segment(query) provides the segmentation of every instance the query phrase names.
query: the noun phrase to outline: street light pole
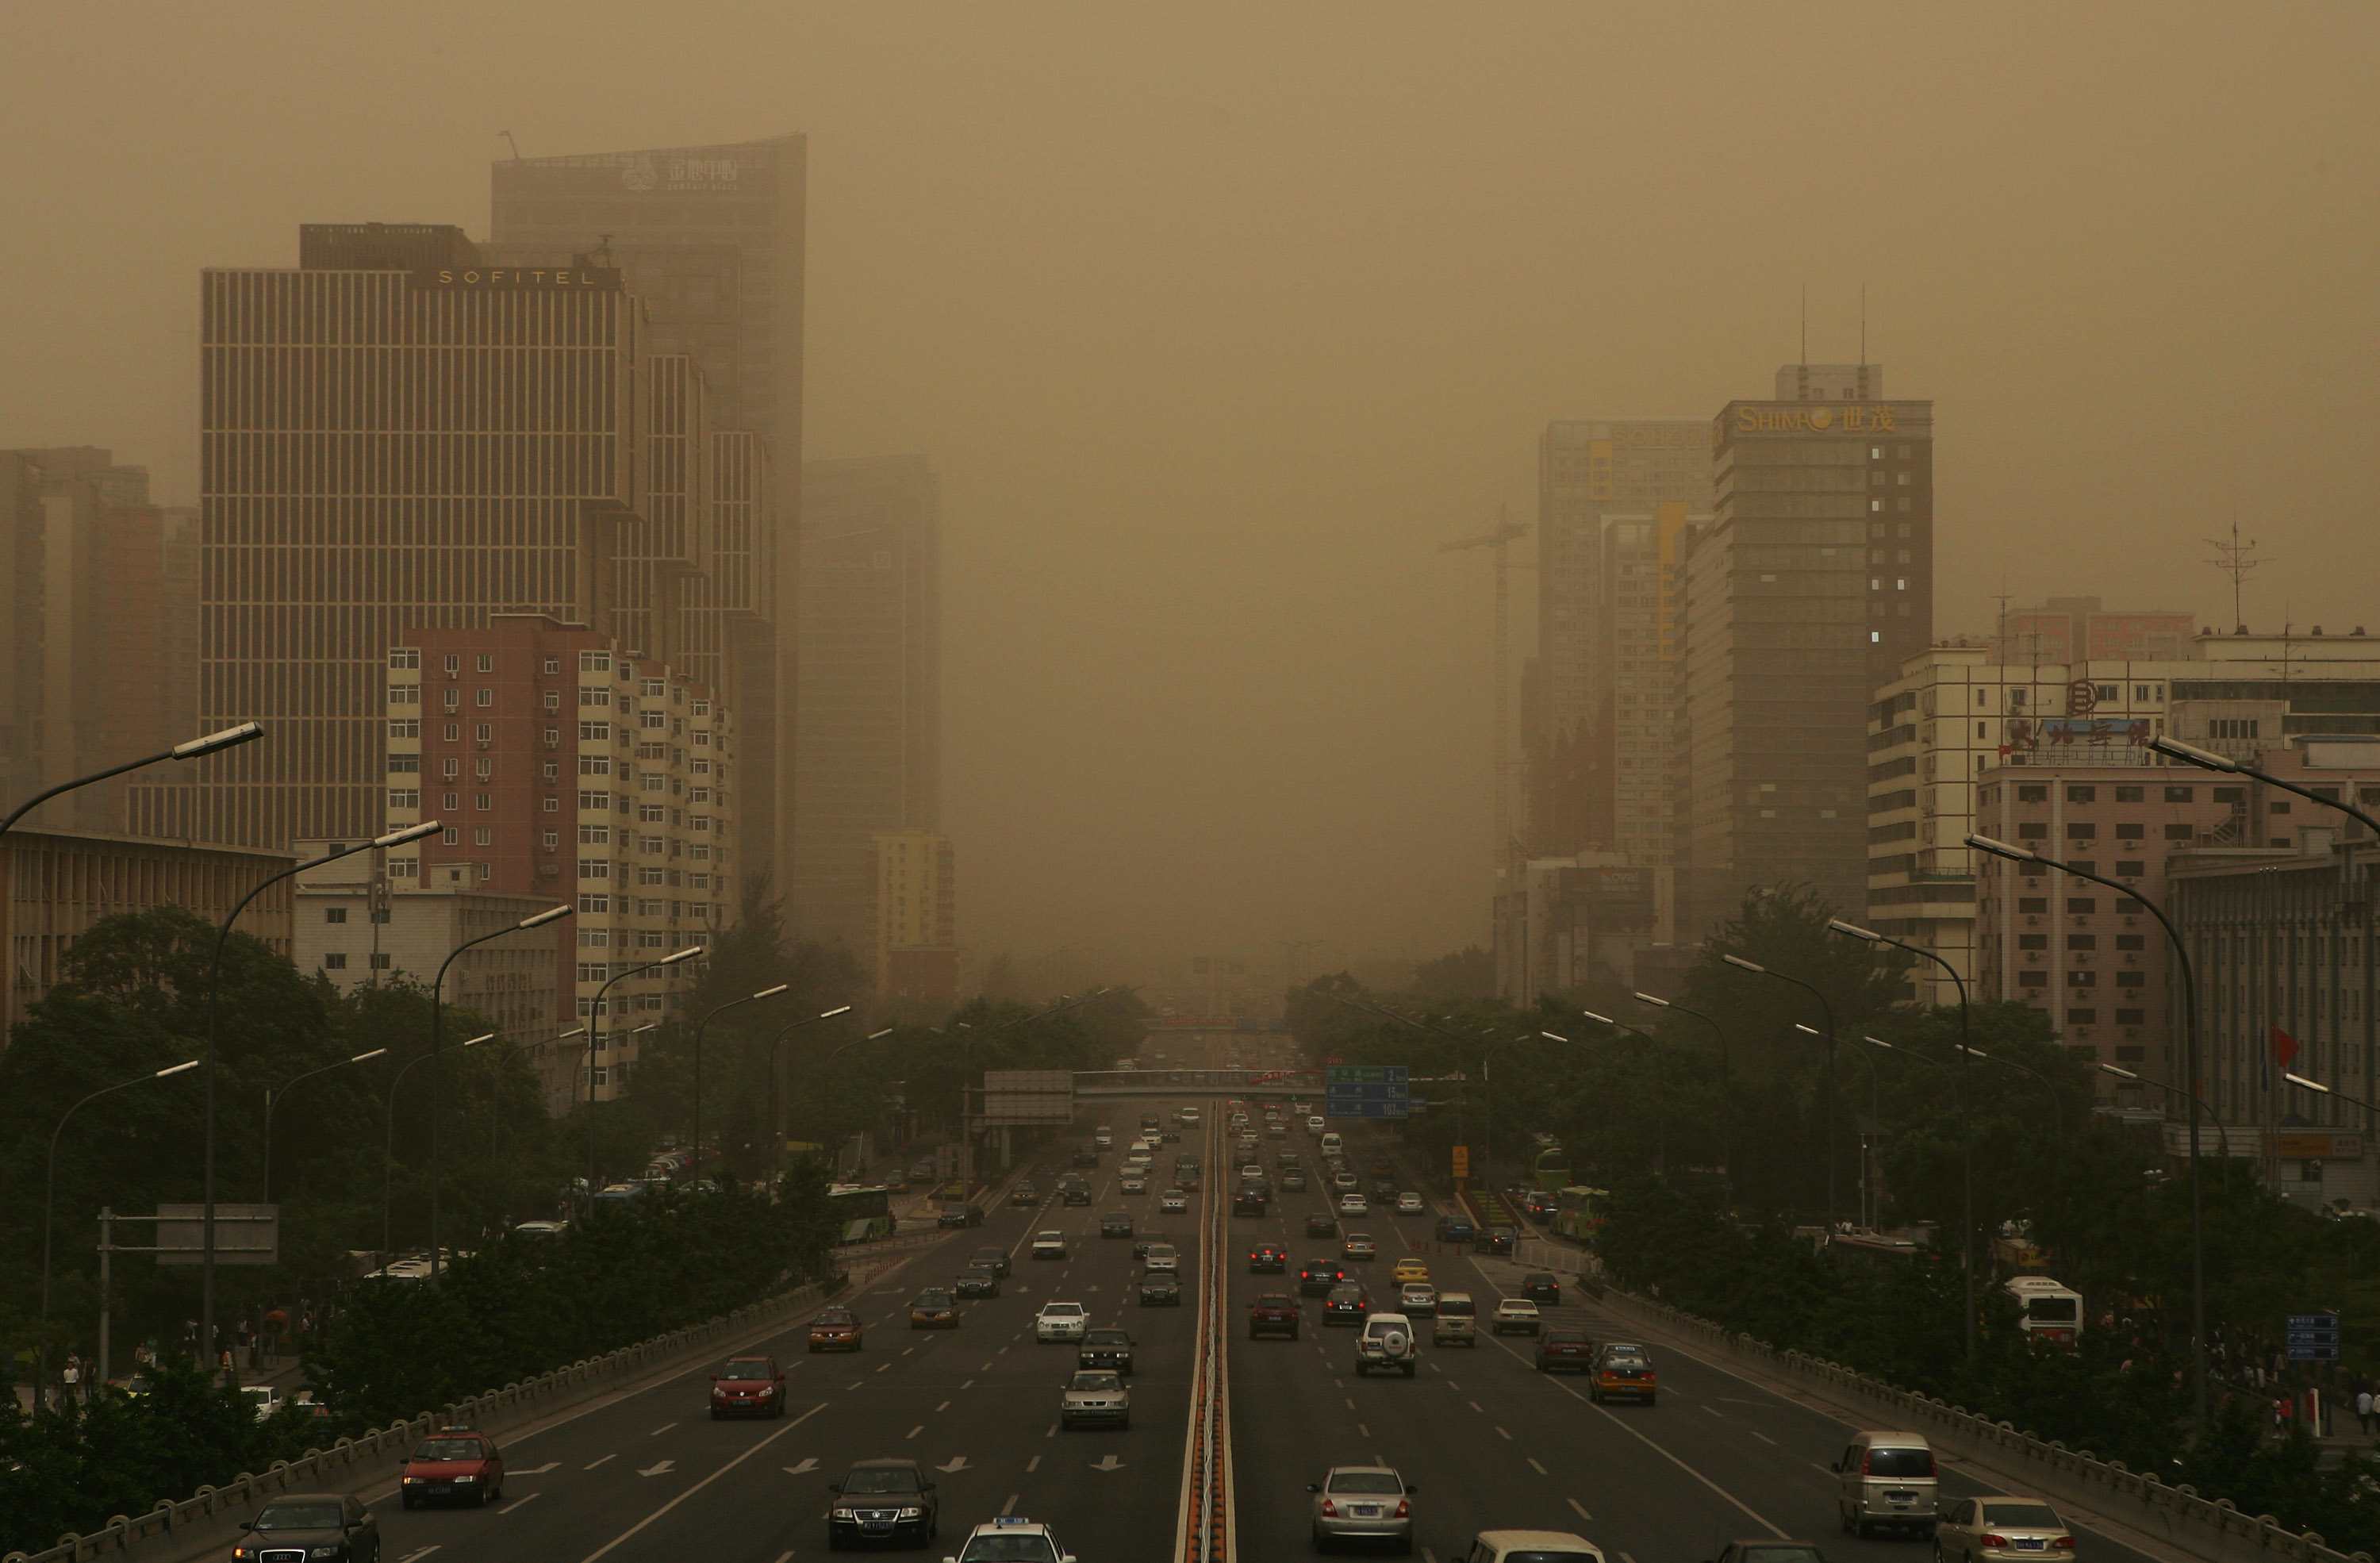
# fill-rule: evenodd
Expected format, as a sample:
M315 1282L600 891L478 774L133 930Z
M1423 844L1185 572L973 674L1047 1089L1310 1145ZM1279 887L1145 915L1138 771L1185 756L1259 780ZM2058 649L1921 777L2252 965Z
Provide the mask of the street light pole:
M41 1319L44 1327L49 1316L52 1285L52 1233L56 1154L62 1132L76 1112L98 1097L144 1083L182 1073L200 1067L200 1060L193 1060L103 1087L85 1096L67 1109L54 1130L48 1154L44 1203ZM37 1375L37 1401L47 1392L47 1337L44 1329Z
M601 1049L603 1029L601 1024L606 1017L606 1000L611 987L625 979L652 970L673 967L703 953L700 946L685 948L655 961L622 969L608 977L599 988L589 1011L591 1043L587 1060L588 1096L588 1154L587 1197L590 1207L597 1190L596 1167L596 1143L593 1108L595 1103L592 1057Z
M1725 1033L1714 1019L1673 1001L1643 992L1632 994L1636 1000L1653 1007L1689 1015L1710 1028L1718 1043L1720 1067L1721 1119L1723 1181L1726 1203L1731 1207L1733 1188L1731 1080L1729 1046Z
M888 1027L837 1046L829 1052L824 1068L820 1072L824 1085L820 1099L822 1108L831 1107L831 1097L826 1094L832 1090L834 1064L843 1052L854 1047L871 1043L892 1035L896 1028ZM820 1133L822 1150L826 1131L826 1115L822 1111ZM833 1161L839 1161L839 1149L830 1164L830 1175L834 1169Z
M427 1052L403 1065L390 1082L385 1106L383 1172L383 1228L380 1266L383 1273L391 1256L391 1211L393 1201L393 1144L394 1110L397 1089L406 1074L420 1064L431 1060L434 1055ZM467 1040L457 1046L464 1048L490 1040L498 1034L491 1033Z
M2058 1100L2055 1084L2048 1077L2013 1060L1989 1053L1980 1048L1972 1048L1973 1056L2027 1074L2042 1084L2049 1098L2053 1116L2053 1128L2058 1138L2063 1140L2062 1106Z
M0 836L11 830L21 818L44 803L63 794L165 760L180 761L210 755L261 738L265 732L260 723L250 721L197 738L160 752L60 783L36 794L0 819Z
M1951 963L1932 950L1912 944L1840 919L1831 919L1828 927L1836 933L1875 944L1887 944L1934 962L1951 977L1959 999L1961 1063L1954 1095L1961 1107L1962 1183L1962 1242L1964 1341L1968 1362L1972 1364L1976 1353L1976 1319L1972 1094L1968 1060L1971 1045L1969 992L1963 976Z
M2096 1066L2099 1071L2132 1083L2151 1085L2175 1096L2195 1097L2194 1093L2112 1064L2101 1063ZM2232 1153L2228 1136L2228 1128L2212 1108L2202 1100L2198 1104L2216 1128L2220 1136L2226 1165L2226 1187L2228 1188L2228 1174Z
M2098 884L2135 900L2160 922L2180 969L2185 1012L2185 1063L2191 1105L2188 1138L2192 1236L2192 1341L2195 1417L2203 1427L2211 1414L2211 1388L2208 1376L2204 1288L2203 1209L2199 1117L2200 1045L2194 975L2186 943L2163 908L2135 890L2095 873L1977 833L1965 837L1967 846L2012 863L2039 865Z
M789 984L782 983L715 1007L702 1017L695 1033L692 1117L692 1155L691 1170L695 1185L698 1188L701 1179L701 1114L702 1042L708 1025L719 1013L739 1005L781 995L788 990Z
M267 1090L265 1097L265 1118L262 1137L262 1202L269 1204L271 1200L270 1177L273 1117L281 1099L298 1084L320 1074L386 1055L388 1049L383 1046L304 1072L293 1078L277 1092Z
M1827 1197L1828 1227L1831 1230L1837 1215L1837 1067L1834 1048L1829 1049L1828 1058L1826 1124L1827 1142ZM1826 1034L1832 1037L1836 1029L1830 1003L1821 990L1806 981L1732 953L1722 954L1723 962L1743 971L1781 979L1803 988L1818 1000L1826 1020Z
M1875 1226L1876 1214L1872 1206L1866 1136L1864 1133L1857 1136L1860 1147L1859 1188L1861 1203L1861 1219L1872 1230ZM1871 1117L1881 1130L1880 1090L1879 1079L1874 1061L1864 1053L1855 1048L1852 1052L1867 1069L1871 1077ZM1802 1023L1795 1023L1794 1029L1828 1043L1830 1054L1843 1045L1840 1039Z
M241 913L266 889L295 875L367 850L393 847L419 840L443 829L441 821L430 820L398 830L267 877L245 893L219 925L210 964L207 1006L207 1032L203 1056L204 1106L201 1242L201 1298L200 1340L201 1359L212 1373L214 1331L217 1022L221 965L229 933ZM261 731L233 737L244 730L236 728L194 743L220 746L249 741Z
M851 1012L853 1006L843 1004L814 1015L792 1022L777 1031L771 1045L773 1143L771 1155L771 1168L782 1166L789 1125L786 1121L783 1073L781 1054L782 1046L793 1032L805 1026Z
M1657 1158L1660 1167L1660 1181L1667 1184L1666 1128L1666 1084L1661 1073L1660 1048L1658 1039L1645 1031L1595 1012L1582 1010L1583 1016L1620 1031L1636 1036L1652 1048L1657 1102ZM1551 1032L1539 1034L1552 1037Z
M442 1045L443 977L455 961L468 950L504 936L545 926L572 914L575 908L565 903L516 921L514 925L458 943L442 961L433 982L431 1041L432 1106L431 1122L431 1159L430 1231L431 1278L437 1280L443 1262L440 1237L442 1168L442 1068L438 1061Z

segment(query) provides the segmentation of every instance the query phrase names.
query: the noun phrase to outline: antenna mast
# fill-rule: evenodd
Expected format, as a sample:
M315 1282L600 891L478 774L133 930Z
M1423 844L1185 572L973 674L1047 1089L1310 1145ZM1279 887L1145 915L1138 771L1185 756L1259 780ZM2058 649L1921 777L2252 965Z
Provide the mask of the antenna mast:
M2246 633L2241 610L2242 586L2245 578L2263 563L2270 562L2270 557L2252 554L2259 542L2253 537L2242 542L2235 515L2228 539L2202 539L2216 551L2217 557L2202 562L2230 577L2233 590L2235 633Z

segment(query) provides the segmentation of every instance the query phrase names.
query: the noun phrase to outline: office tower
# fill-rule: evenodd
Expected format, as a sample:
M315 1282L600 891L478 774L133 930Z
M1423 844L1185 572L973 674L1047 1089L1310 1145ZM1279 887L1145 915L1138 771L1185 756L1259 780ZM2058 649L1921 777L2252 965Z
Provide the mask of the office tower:
M739 459L765 461L775 478L756 495L757 514L768 523L748 604L768 624L783 626L794 599L795 536L801 507L807 141L800 134L732 144L504 160L492 164L490 260L563 265L597 253L649 307L651 351L689 356L704 367L713 430L750 431L766 448ZM773 864L781 890L790 870L779 817L791 731L794 648L789 634L757 642L749 623L734 632L746 637L742 688L729 688L747 721L750 844L756 860ZM771 699L763 702L760 656L773 659Z
M189 514L150 505L146 469L116 464L105 449L72 447L0 453L0 809L58 782L170 746L192 735L196 711L187 642L195 605L189 563ZM38 822L89 830L121 831L127 779L86 788L39 811Z
M1666 681L1646 663L1665 654L1619 656L1622 627L1632 648L1640 648L1638 612L1658 612L1647 577L1618 576L1606 518L1656 516L1673 504L1698 515L1710 504L1710 430L1706 420L1559 420L1546 426L1539 446L1539 642L1524 700L1531 850L1536 854L1566 855L1585 848L1610 849L1621 844L1617 834L1619 697L1632 695L1631 711L1641 717L1648 695L1667 705ZM1630 623L1623 626L1613 616L1623 596ZM1676 535L1656 526L1656 545ZM1624 563L1632 572L1645 562L1632 557Z
M879 1001L902 1007L912 1017L938 1004L947 1006L956 1000L955 889L953 851L950 839L929 830L911 829L877 835L871 842L874 858L874 934L871 963Z
M551 1093L581 1060L543 1050L558 1027L587 1023L602 1042L592 1057L599 1099L625 1084L635 1048L619 1042L641 1013L674 1006L684 975L652 973L613 987L601 1015L593 1007L606 979L678 949L705 943L730 917L745 855L736 817L742 784L737 723L703 683L589 628L540 614L490 613L480 624L403 632L385 655L387 829L437 818L443 835L389 858L385 884L394 897L458 896L575 905L558 971L542 973L541 986L567 997L534 1034L514 1036L545 1068ZM346 961L345 944L325 951Z
M794 876L788 903L789 924L805 938L846 943L864 962L872 959L876 838L890 832L939 829L940 749L939 479L923 456L811 462L806 469L798 622L799 669L793 790Z
M1732 914L1747 888L1787 882L1809 886L1844 911L1865 905L1868 709L1876 689L1899 674L1903 660L1931 645L1933 516L1931 402L1885 400L1880 365L1792 365L1779 370L1775 399L1729 402L1712 425L1715 496L1710 525L1688 529L1682 573L1682 645L1679 656L1678 853L1685 872L1679 938L1696 939Z

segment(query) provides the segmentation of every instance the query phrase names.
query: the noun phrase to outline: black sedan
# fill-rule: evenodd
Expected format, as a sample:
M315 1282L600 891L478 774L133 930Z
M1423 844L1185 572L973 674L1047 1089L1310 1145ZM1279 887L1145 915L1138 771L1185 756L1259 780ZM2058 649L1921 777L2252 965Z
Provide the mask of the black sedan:
M991 1270L996 1276L1005 1278L1011 1272L1011 1262L1007 1249L993 1245L978 1248L973 1252L967 1262L968 1267L982 1267Z
M1324 1325L1349 1324L1361 1327L1371 1309L1371 1301L1367 1289L1358 1283L1348 1282L1332 1287L1326 1296L1322 1309L1322 1321Z
M1524 1274L1521 1285L1521 1294L1528 1300L1541 1303L1559 1303L1560 1300L1560 1288L1557 1278L1549 1272L1539 1271Z
M1316 1238L1330 1238L1337 1235L1338 1230L1335 1218L1327 1211L1314 1211L1307 1216L1305 1225L1305 1236Z
M1334 1259L1316 1259L1305 1265L1299 1274L1299 1294L1307 1297L1325 1296L1346 1278L1343 1267Z
M1099 1234L1102 1239L1112 1238L1131 1239L1134 1235L1134 1222L1130 1213L1118 1211L1106 1214L1100 1220Z
M1138 1298L1141 1306L1180 1306L1182 1302L1181 1287L1178 1278L1171 1273L1157 1272L1145 1275L1140 1285Z
M266 1503L254 1521L240 1527L249 1533L237 1542L235 1557L255 1559L268 1550L286 1549L296 1556L339 1559L339 1563L379 1563L382 1544L373 1515L358 1498L334 1494L279 1495Z
M1089 1328L1084 1335L1078 1348L1078 1368L1085 1370L1111 1370L1128 1377L1134 1371L1133 1341L1127 1333L1120 1327Z
M955 1294L961 1298L995 1298L1001 1295L1001 1277L988 1266L972 1266L958 1277L955 1285Z

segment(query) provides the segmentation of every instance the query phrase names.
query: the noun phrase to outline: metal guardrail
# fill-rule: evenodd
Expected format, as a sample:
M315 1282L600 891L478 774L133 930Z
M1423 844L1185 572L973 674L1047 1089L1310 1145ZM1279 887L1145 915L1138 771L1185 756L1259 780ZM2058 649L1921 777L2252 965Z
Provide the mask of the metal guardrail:
M1214 1180L1203 1190L1200 1220L1205 1242L1201 1256L1194 1380L1181 1509L1178 1563L1232 1563L1236 1555L1232 1512L1228 1392L1223 1340L1227 1267L1223 1260L1225 1218L1220 1180ZM1209 1125L1209 1151L1213 1149L1214 1127Z

